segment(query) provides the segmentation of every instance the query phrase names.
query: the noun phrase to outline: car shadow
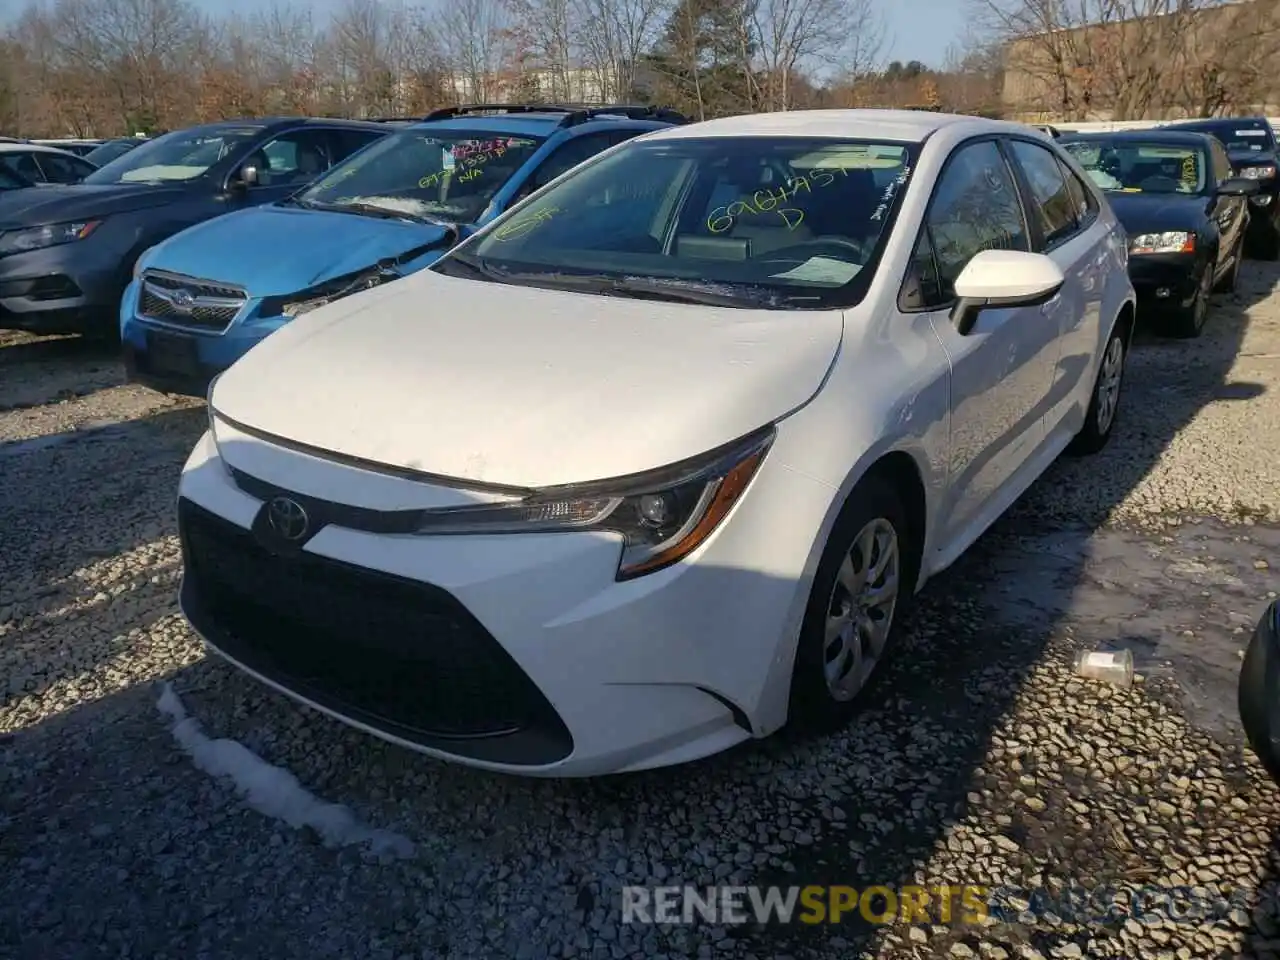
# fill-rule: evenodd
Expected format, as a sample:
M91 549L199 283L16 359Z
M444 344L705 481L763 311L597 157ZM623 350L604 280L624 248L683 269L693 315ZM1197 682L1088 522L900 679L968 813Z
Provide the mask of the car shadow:
M229 867L226 891L194 903L194 879L164 873L166 852L138 851L127 865L108 858L65 876L58 895L124 921L134 955L228 950L201 921L202 911L215 910L221 930L255 929L257 954L292 956L319 919L357 956L374 932L391 954L461 950L472 913L456 914L450 877L467 883L469 904L500 904L521 888L567 943L585 937L579 951L616 941L623 885L883 885L997 882L990 874L930 878L926 867L937 848L967 842L956 826L977 819L987 835L1087 884L1120 882L1110 871L1150 867L1132 850L1099 863L1090 846L1115 826L1100 813L1068 810L1070 791L1050 795L1047 808L989 821L984 799L1020 789L996 778L992 767L1014 752L1034 775L1037 743L1018 743L1005 721L1046 673L1060 681L1079 642L1071 630L1086 612L1071 605L1115 507L1141 485L1175 436L1209 403L1247 401L1263 387L1231 376L1258 292L1218 301L1204 338L1193 342L1140 341L1133 351L1116 432L1107 451L1095 458L1060 461L961 559L927 587L907 622L902 645L848 729L818 737L790 731L681 767L582 781L538 781L492 775L437 762L369 737L295 705L214 658L171 670L171 679L196 716L220 718L210 735L236 737L322 794L331 787L364 818L407 831L423 852L412 861L373 865L346 862L343 852L284 840L289 855L318 868L266 922ZM48 837L52 785L70 781L98 786L58 798L67 811L58 831L74 833L107 820L120 824L116 858L143 824L163 821L175 791L154 786L151 770L175 752L154 709L155 690L134 686L24 728L13 738L0 810L8 837ZM203 425L202 411L183 411L115 428L100 443L120 444L103 503L101 457L68 466L85 448L70 440L0 458L7 484L12 462L20 492L46 516L64 516L77 546L41 545L33 567L44 584L62 584L98 549L105 556L171 536L170 508L177 470ZM759 956L852 956L886 947L897 930L855 915L836 925L660 926L641 933L646 954L705 955L727 939ZM170 840L253 855L259 872L273 843L271 823L215 814L230 798L197 786L198 773L182 768L183 798L203 832ZM99 949L92 922L46 925L24 920L27 897L0 897L0 939L30 957L91 956ZM0 508L0 573L28 569L15 552L25 543L22 499ZM940 956L962 941L976 956L983 931L939 924L926 931L929 952ZM1072 941L1084 951L1087 937L1034 925L1007 934L1044 952ZM723 570L725 590L746 598L768 590L767 573ZM1272 290L1280 270L1247 265L1249 291ZM422 914L453 920L399 934L398 923ZM515 956L517 946L495 928L490 955ZM1140 697L1085 690L1105 711L1110 697ZM1119 613L1110 640L1133 637ZM1160 411L1139 421L1125 413L1140 407ZM35 608L37 618L61 615L51 605ZM21 870L0 881L21 890ZM111 882L115 870L129 871L131 883ZM1010 882L1030 884L1035 876L1019 872ZM41 904L37 919L59 909Z

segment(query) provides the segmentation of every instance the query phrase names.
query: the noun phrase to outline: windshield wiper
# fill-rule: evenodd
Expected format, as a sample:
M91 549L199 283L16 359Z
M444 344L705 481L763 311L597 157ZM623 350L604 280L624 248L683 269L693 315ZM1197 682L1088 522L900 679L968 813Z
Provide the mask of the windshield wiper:
M504 282L547 286L564 289L581 289L605 295L739 308L745 306L779 307L786 299L773 290L747 284L722 283L638 276L614 277L599 275L562 273L553 271L533 273L511 273L487 266L482 262L474 265L486 274Z

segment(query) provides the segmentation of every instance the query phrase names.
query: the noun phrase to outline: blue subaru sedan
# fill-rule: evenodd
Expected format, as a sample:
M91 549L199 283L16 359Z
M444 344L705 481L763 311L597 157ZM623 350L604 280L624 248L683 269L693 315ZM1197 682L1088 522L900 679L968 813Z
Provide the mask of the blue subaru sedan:
M642 134L687 121L675 112L647 107L571 107L508 105L449 107L370 144L288 199L205 221L154 246L139 258L121 304L121 336L128 379L170 393L204 396L211 379L288 320L324 304L425 268L458 242L542 186L601 151Z

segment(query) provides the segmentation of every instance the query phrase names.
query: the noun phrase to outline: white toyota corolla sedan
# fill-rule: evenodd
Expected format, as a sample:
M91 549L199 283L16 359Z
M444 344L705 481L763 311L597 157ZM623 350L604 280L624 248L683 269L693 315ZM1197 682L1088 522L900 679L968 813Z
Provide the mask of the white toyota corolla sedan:
M208 645L263 682L366 731L434 756L499 771L544 776L595 775L686 762L774 732L789 720L822 727L844 722L896 641L904 611L926 579L951 564L1063 451L1096 452L1112 432L1135 312L1124 235L1106 202L1070 157L1029 126L919 112L829 110L734 117L656 132L614 147L548 184L429 269L313 310L258 345L210 388L209 425L181 475L182 610ZM430 217L435 199L406 196Z

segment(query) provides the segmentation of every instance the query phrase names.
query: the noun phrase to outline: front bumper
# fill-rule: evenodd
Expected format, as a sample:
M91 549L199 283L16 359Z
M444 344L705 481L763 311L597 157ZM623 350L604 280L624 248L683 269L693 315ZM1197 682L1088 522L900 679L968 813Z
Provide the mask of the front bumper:
M368 472L290 451L220 427L218 444L206 433L185 466L180 484L186 564L181 597L184 614L211 647L268 685L367 732L439 758L503 772L556 777L589 776L669 765L696 759L773 731L785 722L794 645L808 592L807 566L833 491L766 457L751 485L721 526L685 562L621 584L614 579L620 547L615 536L593 533L433 537L377 532L371 513L466 502L470 494ZM342 490L343 504L305 500L335 518L292 556L274 553L259 532L267 502L287 482L290 495L304 499ZM229 462L253 476L232 478Z
M92 235L81 241L0 257L0 328L22 330L40 334L85 333L111 333L124 282L119 254L103 239Z
M204 398L213 378L229 367L249 350L287 322L285 317L260 318L253 315L261 301L251 300L225 331L217 332L171 326L142 317L139 308L139 283L136 279L127 286L119 305L119 323L123 360L128 380L162 392Z
M1195 254L1143 254L1129 256L1129 275L1136 293L1143 300L1171 305L1187 305L1194 298L1200 277Z

